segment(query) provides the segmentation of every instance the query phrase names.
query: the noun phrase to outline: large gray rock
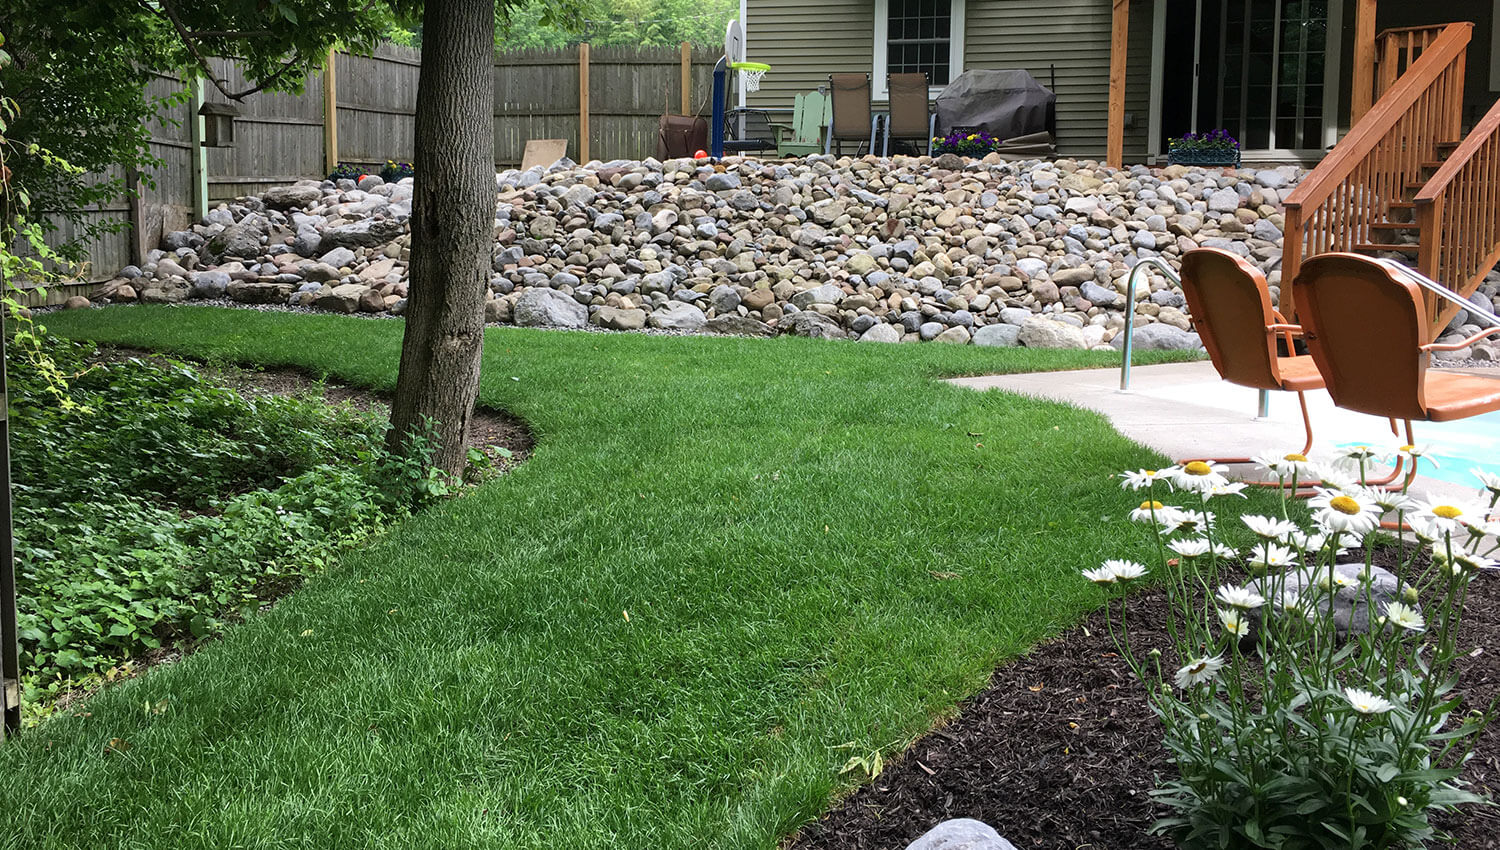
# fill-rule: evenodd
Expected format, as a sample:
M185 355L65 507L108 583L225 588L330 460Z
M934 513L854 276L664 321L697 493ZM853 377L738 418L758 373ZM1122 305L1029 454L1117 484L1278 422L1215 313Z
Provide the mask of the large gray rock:
M1402 587L1400 581L1394 574L1378 566L1371 567L1368 592L1361 577L1367 567L1362 563L1341 563L1334 566L1335 575L1344 581L1332 598L1332 616L1337 635L1341 638L1353 633L1362 634L1370 630L1370 610L1372 602L1377 617L1383 616L1389 604L1401 599ZM1289 602L1301 598L1305 605L1329 606L1329 595L1316 586L1328 579L1328 568L1324 567L1307 567L1277 575L1269 575L1251 582L1247 585L1269 600L1266 607L1252 612L1252 619L1257 621L1268 608L1274 618L1281 615L1282 601ZM1276 597L1275 590L1281 587L1280 602Z
M932 341L936 343L959 344L969 344L971 336L967 328L961 325L956 325L946 329L937 335Z
M673 302L665 307L652 313L648 318L648 324L653 328L691 332L702 330L707 323L707 319L703 311L692 305L680 302Z
M1065 323L1039 317L1030 317L1021 325L1018 334L1018 342L1026 347L1059 349L1068 348L1086 348L1087 344L1081 329Z
M906 850L1016 850L1013 844L1002 837L990 826L980 821L962 818L942 822L908 845Z
M237 302L253 304L284 304L294 289L293 285L285 283L250 281L234 281L228 284L226 293L230 299Z
M732 312L740 306L741 298L733 287L721 284L709 292L709 302L719 314L726 314Z
M884 323L879 323L872 326L859 337L859 342L900 343L902 336L901 331L893 325Z
M748 318L735 315L717 317L706 322L705 328L708 332L720 334L742 336L775 336L776 330L768 324Z
M639 330L645 327L647 316L646 311L639 309L622 309L609 306L601 306L590 318L591 323L598 326L614 330Z
M1013 347L1019 345L1020 326L1007 324L993 324L978 328L973 334L973 343L980 346L995 347Z
M813 304L839 304L846 295L839 287L832 284L824 284L819 286L793 294L790 300L792 304L800 309L805 310Z
M521 295L514 305L513 316L517 325L533 327L582 328L588 324L588 309L573 298L557 290L546 288L533 287Z
M350 224L324 230L320 244L320 249L326 251L339 247L354 248L384 245L403 233L405 227L401 222L390 219L377 219L371 218Z
M226 228L218 235L209 240L207 244L208 253L217 257L235 257L245 259L255 259L261 255L261 235L252 222L242 222Z
M1108 289L1089 280L1080 286L1080 295L1096 306L1105 307L1118 306L1122 300L1120 294L1112 289Z
M803 311L783 320L779 327L780 332L803 337L825 339L844 339L847 335L843 329L831 319L812 311Z
M1163 350L1196 350L1202 347L1201 339L1198 334L1186 331L1172 325L1161 323L1154 323L1135 328L1132 337L1132 349L1140 351ZM1124 333L1120 332L1109 343L1117 350L1123 350Z
M318 261L324 263L336 269L352 265L356 259L355 253L347 247L338 247L326 252L323 256Z
M284 187L274 187L264 192L261 197L269 208L284 210L297 207L306 209L315 205L321 200L322 192L319 183L307 181Z
M231 281L230 275L222 271L202 271L192 273L192 298L213 299L223 298Z
M323 309L341 313L353 313L358 310L361 298L369 290L364 285L351 283L333 287L327 291L320 291L319 295L314 299L314 306Z

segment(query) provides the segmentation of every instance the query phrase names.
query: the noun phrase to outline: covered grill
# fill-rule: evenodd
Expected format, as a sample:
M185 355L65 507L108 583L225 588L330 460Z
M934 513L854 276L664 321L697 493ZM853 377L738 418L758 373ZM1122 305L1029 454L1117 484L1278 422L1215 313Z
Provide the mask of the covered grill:
M1020 142L1027 154L1038 155L1055 152L1056 96L1024 70L971 70L963 72L936 97L937 123L942 133L960 129L971 132L984 131L1009 143Z

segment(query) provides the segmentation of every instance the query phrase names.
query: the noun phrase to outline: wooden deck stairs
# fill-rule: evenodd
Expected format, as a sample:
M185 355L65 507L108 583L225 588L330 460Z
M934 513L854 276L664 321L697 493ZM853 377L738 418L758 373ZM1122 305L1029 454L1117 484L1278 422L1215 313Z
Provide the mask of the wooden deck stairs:
M1379 99L1330 153L1287 198L1282 281L1292 282L1305 257L1337 250L1399 259L1464 298L1470 297L1500 261L1500 101L1465 135L1462 129L1463 84L1467 49L1474 26L1468 22L1384 32L1377 43L1376 89ZM1462 307L1431 295L1427 305L1435 340Z

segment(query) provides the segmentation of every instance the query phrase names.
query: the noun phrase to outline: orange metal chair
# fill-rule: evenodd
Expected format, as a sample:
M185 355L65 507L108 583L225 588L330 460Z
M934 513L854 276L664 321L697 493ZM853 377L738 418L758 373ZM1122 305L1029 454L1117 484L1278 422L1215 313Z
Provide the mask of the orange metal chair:
M1362 255L1331 253L1306 259L1293 287L1299 315L1305 323L1307 344L1337 406L1370 414L1407 420L1408 443L1412 441L1410 420L1449 421L1500 410L1500 379L1428 370L1431 352L1464 348L1483 338L1500 332L1496 327L1454 344L1431 343L1431 326L1419 284L1398 271Z
M1296 392L1305 426L1306 442L1301 453L1306 454L1313 444L1313 432L1304 392L1324 388L1324 380L1311 356L1294 354L1293 339L1303 331L1299 326L1289 323L1272 306L1267 282L1258 269L1234 253L1212 248L1197 248L1184 254L1181 265L1181 283L1195 327L1217 371L1225 381L1252 388ZM1214 458L1221 463L1250 463L1250 458ZM1290 354L1278 354L1278 335Z

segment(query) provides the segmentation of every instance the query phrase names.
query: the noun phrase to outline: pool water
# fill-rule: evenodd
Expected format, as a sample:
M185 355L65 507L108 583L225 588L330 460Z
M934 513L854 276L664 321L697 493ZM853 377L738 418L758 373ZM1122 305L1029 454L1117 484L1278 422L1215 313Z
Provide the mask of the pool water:
M1476 467L1500 474L1500 411L1451 422L1414 422L1414 433L1418 444L1429 448L1429 455L1419 460L1419 473L1425 476L1477 489L1481 486L1470 470ZM1365 444L1375 447L1390 448L1396 439L1386 430L1375 432ZM1359 445L1359 441L1339 442L1340 447Z

